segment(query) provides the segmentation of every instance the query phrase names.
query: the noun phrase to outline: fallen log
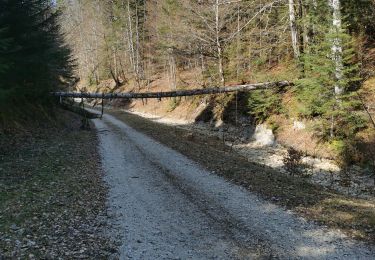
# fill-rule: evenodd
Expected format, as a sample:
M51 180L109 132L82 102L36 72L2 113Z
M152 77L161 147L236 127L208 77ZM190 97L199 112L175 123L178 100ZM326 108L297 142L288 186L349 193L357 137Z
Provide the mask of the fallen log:
M120 98L131 99L145 99L156 98L158 99L170 97L175 97L214 94L227 93L241 91L250 91L262 89L282 88L293 85L291 82L285 81L279 81L277 82L270 82L240 85L221 87L216 87L199 89L185 90L180 90L164 92L156 92L134 93L130 92L122 93L96 93L74 92L53 92L52 95L59 97L84 98L116 99Z

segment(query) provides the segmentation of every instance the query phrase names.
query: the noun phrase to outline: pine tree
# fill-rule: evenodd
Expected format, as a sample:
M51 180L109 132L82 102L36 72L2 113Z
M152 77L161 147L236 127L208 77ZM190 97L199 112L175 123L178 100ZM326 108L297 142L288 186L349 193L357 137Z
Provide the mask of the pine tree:
M15 0L0 0L0 23L3 28L0 33L0 42L1 62L0 79L1 117L8 111L27 103L36 104L46 103L50 98L49 92L55 89L61 85L61 78L69 78L72 74L72 64L70 55L70 51L64 44L59 29L57 21L59 13L53 9L51 1L45 0L31 0L27 1Z
M331 25L332 21L331 14L323 11L330 9L320 0L320 4L315 11L313 20L316 32L312 40L307 53L303 57L305 72L305 77L299 81L299 97L304 105L300 112L302 116L321 118L320 127L320 133L323 137L338 138L345 138L353 136L364 124L357 111L359 104L352 92L358 87L359 77L359 68L355 58L355 54L352 37L348 34L346 28L348 26L342 25L342 30L333 30ZM340 77L337 76L337 60L333 58L332 45L338 42L340 43L340 64ZM340 94L337 93L337 89L341 89Z

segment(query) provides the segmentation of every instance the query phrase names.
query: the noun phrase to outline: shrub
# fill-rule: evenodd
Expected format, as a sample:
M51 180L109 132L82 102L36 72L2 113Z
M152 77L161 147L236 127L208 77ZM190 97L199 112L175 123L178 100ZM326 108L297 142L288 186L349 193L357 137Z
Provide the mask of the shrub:
M272 115L282 113L281 95L274 90L260 90L258 91L254 91L249 94L248 105L250 110L250 114L254 117L256 122L263 122Z
M302 161L303 153L291 147L289 148L288 148L286 156L283 159L284 166L287 171L291 176L295 176L297 174L301 174L302 172Z

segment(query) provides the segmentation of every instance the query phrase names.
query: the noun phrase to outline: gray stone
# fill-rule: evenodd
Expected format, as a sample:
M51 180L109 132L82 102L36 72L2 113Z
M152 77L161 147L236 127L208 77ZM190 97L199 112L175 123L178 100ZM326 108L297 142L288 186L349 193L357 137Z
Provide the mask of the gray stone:
M293 124L293 129L296 130L302 130L306 128L306 126L304 122L298 121L294 121Z
M256 126L255 132L253 136L253 139L254 137L256 143L261 146L271 146L275 145L275 137L271 129L268 129L266 125L265 124L261 124L261 125Z

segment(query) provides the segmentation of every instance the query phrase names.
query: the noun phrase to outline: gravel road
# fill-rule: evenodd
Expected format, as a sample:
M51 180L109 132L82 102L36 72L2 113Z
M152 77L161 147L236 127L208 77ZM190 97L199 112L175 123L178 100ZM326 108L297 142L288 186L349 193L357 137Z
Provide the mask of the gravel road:
M113 224L121 237L120 258L127 259L301 259L375 259L375 249L364 244L346 238L341 232L324 229L306 221L290 212L263 200L240 187L230 183L203 168L179 153L134 130L111 115L104 115L102 120L97 119L93 120L98 131L100 143L100 151L105 178L110 187L108 202L108 210L113 217Z

